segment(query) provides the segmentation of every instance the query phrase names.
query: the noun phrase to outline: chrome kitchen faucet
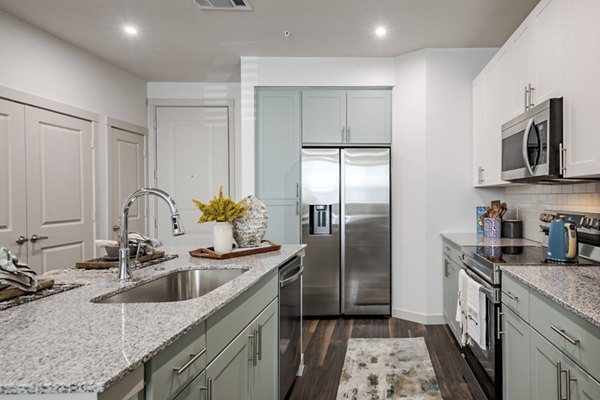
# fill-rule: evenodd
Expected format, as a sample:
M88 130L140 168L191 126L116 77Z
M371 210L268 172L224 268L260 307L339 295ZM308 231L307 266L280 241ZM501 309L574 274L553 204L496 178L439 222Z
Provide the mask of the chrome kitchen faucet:
M120 241L119 258L119 282L123 283L131 278L129 260L129 255L130 251L128 241L128 218L129 208L137 198L143 195L155 195L163 199L169 206L171 212L172 236L178 236L186 234L180 221L178 211L176 207L174 199L167 193L161 189L153 188L141 188L130 195L127 200L123 203L121 215Z

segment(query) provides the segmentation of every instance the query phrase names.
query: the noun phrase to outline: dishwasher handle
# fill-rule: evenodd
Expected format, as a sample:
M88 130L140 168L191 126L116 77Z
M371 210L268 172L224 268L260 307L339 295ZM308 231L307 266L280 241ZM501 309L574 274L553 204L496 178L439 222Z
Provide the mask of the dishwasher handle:
M304 268L304 267L301 263L296 273L289 277L281 277L280 280L280 286L283 287L290 283L294 282L295 281L302 275Z

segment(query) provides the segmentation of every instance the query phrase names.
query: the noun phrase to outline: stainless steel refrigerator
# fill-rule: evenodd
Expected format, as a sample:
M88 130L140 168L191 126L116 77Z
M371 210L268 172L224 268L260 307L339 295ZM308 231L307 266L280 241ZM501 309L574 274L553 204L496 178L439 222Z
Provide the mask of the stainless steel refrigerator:
M304 260L303 293L303 316L350 315L391 315L391 249L390 226L390 148L302 148L302 241L308 246Z

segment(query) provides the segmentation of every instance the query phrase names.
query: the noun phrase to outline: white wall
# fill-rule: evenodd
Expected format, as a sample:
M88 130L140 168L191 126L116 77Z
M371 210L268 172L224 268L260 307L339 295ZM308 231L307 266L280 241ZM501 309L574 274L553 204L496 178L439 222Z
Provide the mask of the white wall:
M233 197L237 198L241 198L243 194L242 185L242 155L241 136L241 92L239 83L210 83L188 82L149 82L147 85L147 92L148 100L152 103L156 103L162 100L172 100L172 104L177 104L179 100L197 100L205 104L209 104L213 101L233 101L234 123L234 132L235 142L234 146L235 153L234 157L235 179ZM152 130L150 134L152 147L155 139ZM148 119L153 118L149 109Z
M107 117L109 117L142 127L146 127L146 86L143 80L74 46L0 11L0 77L0 86L99 114L95 132L95 185L96 233L98 237L108 237L108 175L109 171L107 163L108 141Z
M0 64L0 85L108 116L141 126L146 126L146 86L144 81L113 65L0 11L0 53L2 57Z

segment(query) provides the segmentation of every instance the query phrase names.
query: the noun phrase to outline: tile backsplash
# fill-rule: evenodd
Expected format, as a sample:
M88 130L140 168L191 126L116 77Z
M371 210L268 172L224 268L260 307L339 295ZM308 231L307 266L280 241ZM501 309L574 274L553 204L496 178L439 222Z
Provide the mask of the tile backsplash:
M557 185L526 185L512 186L505 188L504 200L509 207L504 219L521 219L523 223L523 236L528 239L546 243L546 238L539 228L539 214L547 210L574 211L600 213L600 182L594 183L565 184Z

